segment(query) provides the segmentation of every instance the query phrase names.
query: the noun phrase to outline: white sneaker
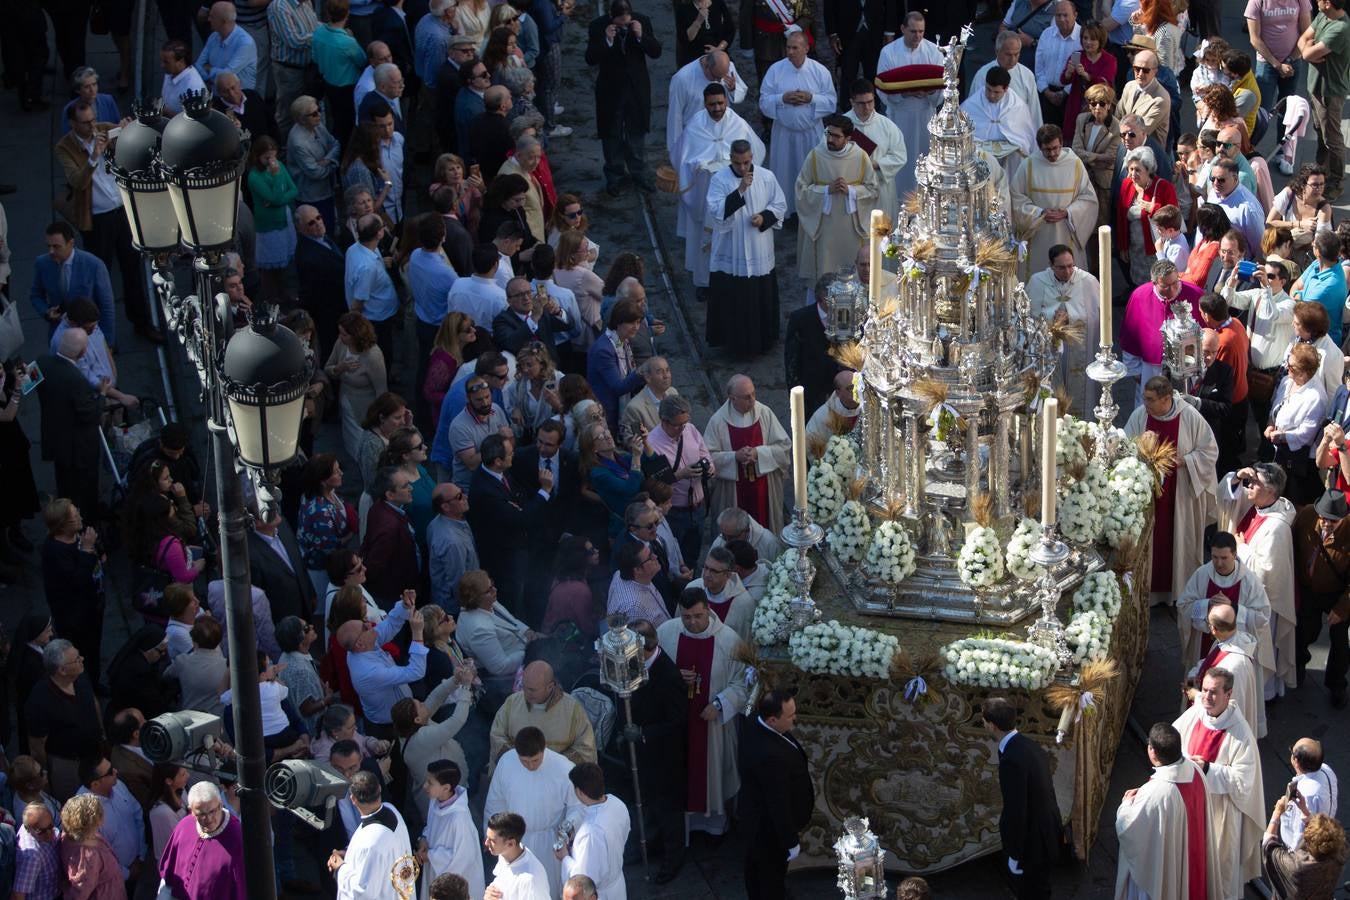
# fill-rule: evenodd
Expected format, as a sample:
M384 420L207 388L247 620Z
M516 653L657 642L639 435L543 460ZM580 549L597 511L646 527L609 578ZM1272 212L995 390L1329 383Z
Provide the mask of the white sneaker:
M573 128L562 125L555 125L554 128L547 132L545 136L552 138L560 138L570 136L573 132Z
M553 111L554 115L561 115L564 111L564 106L555 102Z
M1286 176L1291 176L1294 172L1294 167L1288 160L1282 157L1277 164L1279 171Z

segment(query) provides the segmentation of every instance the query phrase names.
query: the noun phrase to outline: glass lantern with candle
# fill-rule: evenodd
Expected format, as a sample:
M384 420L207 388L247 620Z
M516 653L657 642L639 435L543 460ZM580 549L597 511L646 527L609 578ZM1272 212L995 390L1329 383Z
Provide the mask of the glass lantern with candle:
M1170 304L1172 317L1163 323L1160 330L1163 338L1163 363L1176 389L1189 394L1203 376L1203 361L1201 349L1201 328L1192 316L1190 302L1179 299Z
M858 340L861 336L867 303L864 286L858 281L853 267L841 267L837 272L835 279L826 292L826 338L833 343L841 343Z
M601 667L600 677L603 684L621 696L633 693L646 681L648 672L644 664L643 643L641 637L627 627L627 617L622 614L614 614L607 619L608 630L596 641L596 648L599 654Z
M886 897L885 863L885 851L880 848L877 838L870 830L868 819L860 817L848 817L844 823L845 832L834 845L838 866L837 886L843 893L846 900L879 900Z

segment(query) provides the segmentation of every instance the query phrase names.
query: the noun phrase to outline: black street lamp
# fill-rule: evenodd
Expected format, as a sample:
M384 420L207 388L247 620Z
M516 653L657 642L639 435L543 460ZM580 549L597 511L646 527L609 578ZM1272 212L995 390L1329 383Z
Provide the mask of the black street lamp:
M224 275L223 252L233 244L239 198L239 185L249 140L225 115L211 108L206 93L184 94L184 111L167 122L154 110L137 109L136 121L123 128L109 162L122 194L135 245L155 267L154 282L165 316L197 370L207 411L215 473L240 799L249 900L273 900L276 896L269 804L263 787L266 761L256 667L252 663L256 650L242 485L238 471L242 466L254 485L262 516L270 517L279 499L277 468L294 459L312 366L299 339L260 308L248 328L235 333L228 300L217 290ZM196 294L184 298L176 292L171 257L180 247L192 253Z

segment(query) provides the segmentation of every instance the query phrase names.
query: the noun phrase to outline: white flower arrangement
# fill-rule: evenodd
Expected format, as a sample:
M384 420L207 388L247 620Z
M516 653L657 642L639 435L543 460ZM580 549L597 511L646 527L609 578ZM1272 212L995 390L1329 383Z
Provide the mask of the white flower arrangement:
M1137 540L1145 524L1144 514L1153 498L1154 479L1151 472L1144 463L1133 455L1115 463L1108 480L1109 504L1104 517L1102 535L1111 546L1117 548L1129 541Z
M829 464L842 481L848 482L855 476L859 462L856 448L847 435L832 435L829 440L822 458L823 462Z
M962 582L973 589L989 588L1003 579L1005 571L1002 548L995 529L983 526L977 526L971 529L958 554L956 563L958 574Z
M857 677L886 678L890 675L891 662L899 647L899 637L830 620L829 622L811 624L792 633L789 639L790 657L794 665L806 672Z
M770 646L778 643L788 625L791 594L782 589L767 591L756 605L752 621L752 633L755 643L760 646Z
M794 548L789 548L784 550L771 565L766 584L766 595L781 591L790 594L795 593L796 587L792 577L797 565L797 555L798 551Z
M1041 689L1051 680L1058 664L1054 654L1046 648L1026 642L994 638L966 638L944 646L940 652L944 660L944 676L953 684L999 689L1016 688L1032 691Z
M1082 439L1090 435L1090 429L1087 423L1074 416L1066 415L1057 419L1056 465L1061 468L1072 467L1087 461L1087 453Z
M819 524L827 524L833 521L845 502L845 486L843 480L831 464L822 460L810 469L807 481L808 511L812 519Z
M1113 505L1104 518L1102 535L1111 548L1118 548L1127 543L1136 541L1141 533L1144 525L1144 517L1140 512L1122 505Z
M867 574L891 585L897 585L915 571L915 553L906 528L898 522L888 520L881 523L873 532L864 562L864 569Z
M1090 612L1098 612L1113 623L1120 610L1122 599L1119 583L1114 573L1107 571L1093 573L1087 576L1074 594L1072 600L1075 613Z
M1066 490L1062 498L1059 513L1060 530L1069 541L1081 544L1095 543L1102 531L1105 515L1112 501L1107 474L1099 463L1094 462L1087 465L1083 476Z
M862 504L856 500L850 500L843 505L834 523L827 533L826 540L831 550L840 562L846 564L854 564L861 561L866 551L871 535L871 525L870 520Z
M1029 517L1022 517L1009 541L1005 553L1005 562L1007 570L1017 578L1024 581L1037 581L1044 573L1044 568L1030 561L1029 551L1040 541L1043 531L1040 523Z
M1065 639L1073 651L1075 662L1080 664L1105 660L1109 654L1113 623L1104 613L1093 610L1076 613L1065 628Z

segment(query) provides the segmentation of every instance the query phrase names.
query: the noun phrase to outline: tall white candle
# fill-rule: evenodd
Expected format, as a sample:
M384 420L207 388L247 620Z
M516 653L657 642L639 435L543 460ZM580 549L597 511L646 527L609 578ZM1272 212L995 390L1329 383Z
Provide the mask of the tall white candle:
M871 230L869 248L870 268L868 290L869 304L874 308L879 304L882 280L882 255L881 246L882 238L878 233L885 216L882 210L874 209L871 214Z
M1100 303L1100 345L1110 347L1112 343L1112 302L1111 277L1112 255L1112 232L1110 226L1104 225L1098 228Z
M1055 525L1056 517L1056 456L1057 434L1057 414L1058 400L1052 397L1044 401L1042 415L1042 455L1041 502L1041 521L1044 528L1049 529Z
M793 469L795 504L802 507L807 506L806 426L804 403L804 389L801 385L792 387L790 394L791 422L793 446Z

